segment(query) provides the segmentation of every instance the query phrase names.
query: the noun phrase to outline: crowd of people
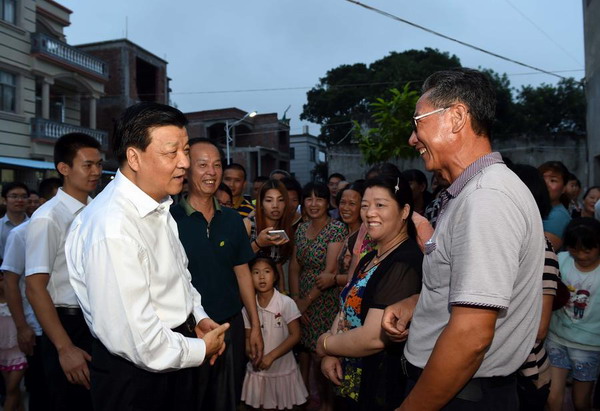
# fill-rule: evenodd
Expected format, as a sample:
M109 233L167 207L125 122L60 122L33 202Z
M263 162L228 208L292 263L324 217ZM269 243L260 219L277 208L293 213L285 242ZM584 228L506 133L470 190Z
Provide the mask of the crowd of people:
M417 150L432 178L415 169L401 171L392 163L375 164L361 180L349 181L340 173L332 173L326 182L310 182L302 187L288 171L276 169L250 183L243 165L228 162L212 140L187 136L185 116L175 108L155 103L139 103L127 109L116 124L112 146L119 168L113 180L92 199L103 172L99 142L83 133L61 136L54 147L54 163L61 178L43 179L36 193L20 181L2 185L6 212L0 221L0 367L4 383L4 410L24 410L21 386L26 385L29 410L209 410L317 408L321 410L562 410L568 386L575 410L599 408L600 393L594 391L600 364L600 186L586 188L559 160L534 166L515 164L492 150L491 131L495 107L494 91L485 75L475 70L461 69L435 73L426 80L416 107L409 144Z

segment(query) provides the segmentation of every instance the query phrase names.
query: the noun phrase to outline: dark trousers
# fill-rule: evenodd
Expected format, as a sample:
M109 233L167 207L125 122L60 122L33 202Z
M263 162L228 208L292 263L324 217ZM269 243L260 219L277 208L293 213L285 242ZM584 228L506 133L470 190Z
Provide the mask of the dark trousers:
M29 411L43 411L47 409L47 405L50 397L47 388L47 384L44 372L43 364L42 341L42 336L36 337L33 355L27 357L28 367L25 373L25 383L26 389L29 395Z
M241 390L245 374L245 369L247 361L245 353L245 330L241 312L221 323L230 322L230 327L225 334L226 351L216 360L214 365L210 366L208 357L199 368L198 404L195 410L214 410L223 411L236 410L237 406L241 399Z
M519 411L519 406L516 375L512 375L504 377L476 378L471 379L465 386L442 410L447 411ZM407 378L406 395L413 389L422 371L423 370L405 361L405 366Z
M41 345L43 360L43 367L46 378L47 389L49 394L49 400L44 409L48 410L65 411L81 411L92 410L92 405L90 393L86 388L80 385L70 383L67 379L60 364L57 350L47 335L43 334L41 338ZM90 354L91 352L91 344L92 336L80 310L77 314L67 314L57 308L58 315L62 325L74 345Z
M194 410L196 402L195 392L197 384L195 368L187 368L175 371L165 372L152 372L141 369L122 357L112 354L99 340L94 339L92 344L91 381L91 393L95 411L174 410L180 411ZM179 332L187 337L195 337L194 331L188 332L181 330L179 326L175 331Z

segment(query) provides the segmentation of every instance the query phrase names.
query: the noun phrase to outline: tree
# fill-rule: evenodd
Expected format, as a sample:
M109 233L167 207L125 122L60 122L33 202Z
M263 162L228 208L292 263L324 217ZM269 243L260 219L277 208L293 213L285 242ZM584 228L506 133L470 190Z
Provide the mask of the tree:
M585 93L583 84L572 78L560 80L556 86L544 84L537 87L523 86L517 95L516 108L517 115L516 119L518 132L528 134L550 134L571 133L582 135L586 134L586 124L585 120L586 106Z
M419 92L410 89L410 85L406 84L401 92L394 88L388 91L391 95L390 99L377 98L375 102L371 103L372 115L376 127L365 129L359 122L354 121L354 131L357 138L359 147L367 164L371 164L388 161L393 158L405 158L416 157L416 151L408 145L408 139L412 132L412 119L414 108L419 97Z
M399 53L393 51L387 56L368 65L360 63L349 65L342 65L328 71L318 84L307 93L307 104L304 105L301 119L322 125L320 138L330 145L335 144L344 138L352 129L354 120L365 124L373 124L371 103L378 98L390 98L390 88L402 89L408 83L411 90L418 90L426 78L435 71L462 66L458 57L429 48L423 50L410 50Z

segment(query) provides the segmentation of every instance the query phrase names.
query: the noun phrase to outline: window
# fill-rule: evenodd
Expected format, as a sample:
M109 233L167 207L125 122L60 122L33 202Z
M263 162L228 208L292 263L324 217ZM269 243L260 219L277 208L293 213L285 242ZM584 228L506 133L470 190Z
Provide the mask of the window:
M295 158L295 147L290 147L289 152L289 154L290 160L294 160Z
M14 24L16 23L16 0L0 0L0 19L8 22Z
M310 147L310 154L309 161L314 162L316 162L316 148L314 147Z
M16 75L0 70L0 111L16 112Z

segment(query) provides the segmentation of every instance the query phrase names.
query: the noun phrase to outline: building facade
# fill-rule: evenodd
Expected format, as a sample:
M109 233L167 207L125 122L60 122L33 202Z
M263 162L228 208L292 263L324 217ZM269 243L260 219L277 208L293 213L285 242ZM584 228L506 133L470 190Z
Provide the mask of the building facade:
M107 146L107 133L97 129L96 107L98 99L104 94L104 85L108 78L107 63L67 44L63 29L70 24L70 10L51 0L1 0L0 7L0 183L17 180L24 182L33 188L52 168L53 147L56 139L66 133L78 131L88 133L100 141L105 150Z
M231 162L239 163L247 169L248 181L252 181L259 175L268 175L273 169L283 169L289 172L290 162L290 145L289 122L278 119L277 113L259 114L252 117L246 112L237 108L228 108L185 113L189 121L188 132L190 138L197 137L209 138L223 148L225 154L227 150L227 128L229 132L229 158Z
M587 116L588 169L588 185L596 185L600 183L600 116L597 115L600 111L600 29L599 25L600 19L600 2L591 0L583 0L584 28L585 75L585 86L587 106Z
M94 56L106 62L110 76L105 85L105 94L97 101L97 128L107 131L109 135L109 142L116 121L124 110L131 105L143 101L157 102L163 104L169 104L169 79L167 75L167 62L127 39L114 40L78 45L77 49ZM116 168L116 164L112 165Z
M295 178L303 185L315 180L316 169L317 165L327 162L327 148L325 143L309 133L309 127L304 125L302 134L294 135L290 135L290 171Z

